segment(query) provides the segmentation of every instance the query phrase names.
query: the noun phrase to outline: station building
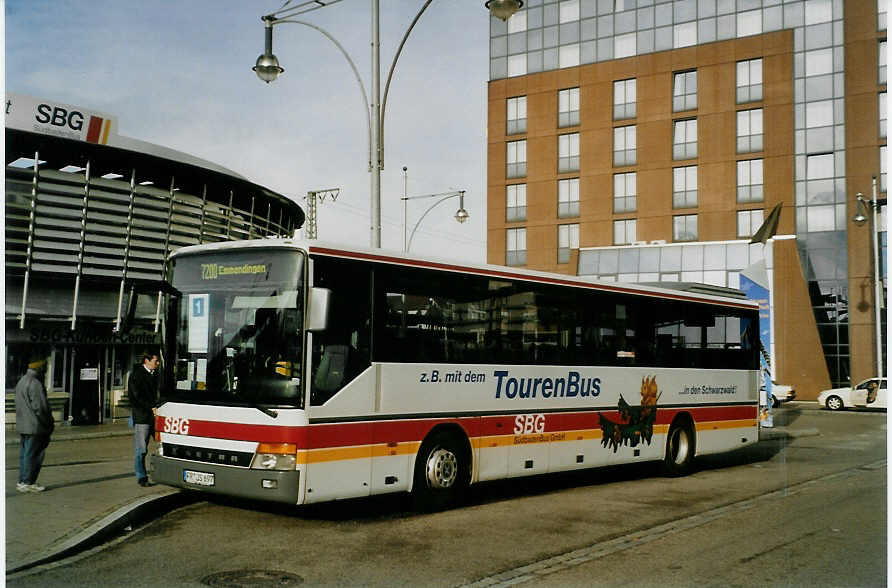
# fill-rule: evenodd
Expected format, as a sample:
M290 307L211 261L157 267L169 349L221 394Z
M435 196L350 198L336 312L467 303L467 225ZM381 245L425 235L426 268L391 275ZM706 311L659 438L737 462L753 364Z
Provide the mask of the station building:
M48 359L46 387L56 416L90 424L126 414L126 375L146 348L161 348L164 266L169 253L185 245L276 236L291 236L304 222L304 212L294 201L218 165L177 151L117 134L117 118L88 108L6 93L5 262L5 373L7 416L14 401L13 389L34 355Z
M487 262L632 282L697 282L738 289L742 273L759 269L766 274L770 297L772 371L775 380L794 385L800 398L815 398L820 390L876 375L878 360L885 362L886 232L886 2L882 0L530 0L506 22L491 18L488 103ZM872 230L878 231L881 278L881 352L877 355ZM879 203L879 223L854 224L858 193ZM749 241L777 205L782 205L776 235L765 243Z

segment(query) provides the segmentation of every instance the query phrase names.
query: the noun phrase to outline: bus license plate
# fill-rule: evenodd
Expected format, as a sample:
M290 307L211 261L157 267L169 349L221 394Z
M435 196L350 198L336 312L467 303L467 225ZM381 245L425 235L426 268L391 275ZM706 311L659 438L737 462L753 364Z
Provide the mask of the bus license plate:
M184 483L202 486L213 486L215 483L215 475L211 473L184 470Z

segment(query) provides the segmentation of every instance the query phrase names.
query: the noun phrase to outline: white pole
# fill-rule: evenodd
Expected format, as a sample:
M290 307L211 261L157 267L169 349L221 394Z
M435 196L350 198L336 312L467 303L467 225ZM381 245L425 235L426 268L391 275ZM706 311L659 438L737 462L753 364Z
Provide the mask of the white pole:
M872 199L871 203L872 213L872 222L871 226L872 238L872 252L873 256L875 311L875 328L877 377L883 377L883 366L881 324L882 284L880 280L879 255L878 244L878 213L877 190L877 179L874 175L872 179Z
M404 166L403 169L404 181L403 208L403 252L407 252L407 202L408 198L407 193L407 167Z
M380 50L379 27L379 0L372 0L371 8L372 12L372 89L372 122L371 126L373 153L370 202L371 230L371 248L381 248L381 205L380 201L382 145L380 140L381 122L380 83Z

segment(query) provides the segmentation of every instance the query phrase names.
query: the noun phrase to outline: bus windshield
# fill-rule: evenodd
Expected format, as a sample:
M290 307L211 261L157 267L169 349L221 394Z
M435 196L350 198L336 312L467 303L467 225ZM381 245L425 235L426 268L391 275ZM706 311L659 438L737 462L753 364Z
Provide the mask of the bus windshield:
M295 251L254 248L174 258L171 263L173 294L169 308L169 335L173 358L167 358L172 370L166 395L180 401L254 405L302 405L301 390L302 360L303 254Z

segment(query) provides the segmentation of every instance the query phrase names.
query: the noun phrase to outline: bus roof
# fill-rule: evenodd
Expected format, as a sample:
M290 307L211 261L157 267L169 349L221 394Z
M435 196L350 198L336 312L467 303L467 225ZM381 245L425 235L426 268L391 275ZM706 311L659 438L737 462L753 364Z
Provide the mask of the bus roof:
M758 302L742 298L739 290L687 284L682 290L670 284L663 285L609 282L599 281L592 278L546 272L506 266L472 263L433 257L424 257L392 250L367 248L351 245L313 240L267 238L261 239L234 241L183 247L171 254L171 258L203 252L231 250L249 248L284 248L304 250L311 254L420 268L449 271L468 274L584 288L626 294L720 305L746 309L758 309Z

